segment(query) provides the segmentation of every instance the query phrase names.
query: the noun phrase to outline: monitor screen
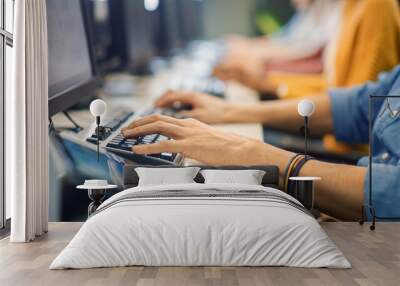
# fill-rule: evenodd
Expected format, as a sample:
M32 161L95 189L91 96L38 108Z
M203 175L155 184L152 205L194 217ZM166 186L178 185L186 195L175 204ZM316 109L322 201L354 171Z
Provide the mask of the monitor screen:
M162 31L160 36L162 39L161 45L161 50L165 53L170 53L174 50L182 47L182 43L183 44L181 35L180 26L179 4L179 0L169 0L165 1L160 1L160 6L161 20L160 31Z
M47 0L47 12L49 67L49 99L50 99L69 89L76 87L92 79L93 75L90 57L87 37L86 36L80 0Z
M110 16L109 1L106 0L102 1L87 1L87 6L88 10L87 13L89 20L91 31L95 58L98 65L102 65L112 56L110 55L112 44L112 36Z
M202 16L203 12L202 9L203 1L195 0L178 0L178 8L179 18L178 16L181 37L185 44L191 41L201 39L202 37L202 25L203 25L202 21L203 17Z
M159 13L158 9L150 10L145 5L145 0L124 0L124 13L127 47L128 67L135 71L135 69L143 67L148 63L153 56L157 54L157 50L155 41L155 37L159 19Z
M166 33L168 34L169 46L170 49L174 49L179 48L182 46L182 40L180 30L180 24L179 19L180 21L179 8L179 2L176 0L171 0L169 1L164 1L165 5L165 8L164 13L166 14L165 23L167 29Z
M94 59L96 63L96 69L102 74L120 69L124 67L126 61L125 32L123 16L123 6L121 1L103 0L85 0L85 16L87 17L88 29L93 46Z

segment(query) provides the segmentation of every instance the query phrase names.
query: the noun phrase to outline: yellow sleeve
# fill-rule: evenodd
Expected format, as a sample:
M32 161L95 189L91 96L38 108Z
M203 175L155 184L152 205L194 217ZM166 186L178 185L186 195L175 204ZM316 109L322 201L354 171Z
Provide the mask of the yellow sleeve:
M344 20L345 28L337 51L336 66L336 78L334 84L337 87L345 87L354 85L364 83L370 80L375 80L380 73L391 69L400 62L400 22L399 7L396 0L365 0L361 2L355 2L358 0L349 0L348 3L347 19ZM324 137L324 147L330 151L341 153L346 153L350 151L358 151L366 154L369 146L349 145L338 142L333 135L328 135Z
M276 88L279 97L282 99L303 97L313 95L320 94L327 90L327 84L324 75L320 74L302 74L275 72L271 72L268 76L268 81L270 85Z
M364 83L369 80L375 80L380 73L391 69L399 63L400 59L400 19L399 8L396 0L364 0L357 5L364 5L362 9L353 11L349 16L358 19L353 27L344 27L344 29L350 29L349 33L344 33L344 37L349 37L341 40L344 47L337 50L336 73L336 80L333 86L342 87Z

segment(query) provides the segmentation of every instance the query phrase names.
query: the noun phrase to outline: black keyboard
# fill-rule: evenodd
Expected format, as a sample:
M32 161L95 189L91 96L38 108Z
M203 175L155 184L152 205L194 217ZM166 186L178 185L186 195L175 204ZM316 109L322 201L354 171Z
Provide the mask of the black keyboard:
M169 140L169 138L160 134L156 134L148 135L136 138L126 138L121 134L117 134L106 146L106 148L111 151L115 151L119 153L124 154L132 153L132 147L136 145L150 144L165 140ZM160 154L153 154L148 156L172 162L175 160L176 154L170 153L162 153Z
M108 151L115 153L123 157L134 161L141 164L155 164L155 165L176 163L179 164L180 158L177 158L177 154L169 153L153 154L146 156L136 154L132 151L132 147L136 145L155 143L164 140L169 140L168 137L158 134L147 135L136 138L126 138L120 133L116 133L114 132L134 114L130 111L119 111L113 119L100 127L99 134L100 141L104 141L111 136L114 136L105 146ZM179 117L177 114L177 110L173 109L165 109L163 110L149 110L146 114L142 114L142 116L148 115L156 113L160 113L165 115ZM97 144L97 128L90 138L85 139L90 143Z
M114 119L104 124L104 127L111 129L113 131L117 130L126 120L134 114L132 111L121 111L115 115Z
M105 140L116 130L130 117L134 114L132 111L127 111L123 110L118 112L112 120L107 122L100 127L99 133L100 141L104 141ZM87 138L87 141L92 143L97 144L97 127L95 131L91 136L91 137Z
M180 89L194 91L198 92L205 93L219 97L225 97L225 91L226 89L225 84L223 81L213 78L207 78L205 79L187 79L181 82L177 89Z

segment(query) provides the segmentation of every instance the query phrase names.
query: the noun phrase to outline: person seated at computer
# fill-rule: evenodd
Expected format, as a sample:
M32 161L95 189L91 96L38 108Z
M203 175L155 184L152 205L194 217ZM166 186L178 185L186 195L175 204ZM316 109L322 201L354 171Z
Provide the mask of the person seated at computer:
M257 65L248 66L244 65L242 69L236 72L236 79L244 84L269 95L274 95L282 99L307 96L311 94L318 95L324 94L329 88L344 87L349 87L356 84L360 84L369 80L375 80L380 72L389 70L400 62L400 22L399 5L397 0L344 0L341 24L341 29L337 37L333 37L328 49L323 74L310 74L267 72L262 70L257 73ZM361 145L348 145L338 141L334 136L327 134L323 141L325 150L338 153L347 153L354 150L365 153L367 149Z
M282 177L287 164L294 154L256 140L225 133L194 119L179 119L158 115L153 115L134 122L122 132L127 137L135 137L147 134L160 133L175 139L150 145L139 145L134 147L133 151L139 154L149 154L167 152L181 153L185 156L210 165L278 165ZM389 73L382 74L377 82L372 82L352 88L331 90L328 96L311 98L315 104L315 112L310 121L310 131L315 134L324 134L331 131L341 140L352 143L367 143L369 136L369 96L400 95L400 66ZM374 204L381 216L392 216L397 210L400 197L400 98L387 101L381 99L373 102L373 133L375 145L372 150L374 190ZM331 216L342 219L357 219L360 214L360 207L368 197L364 194L368 191L367 172L368 157L360 159L358 166L335 164L312 160L308 161L300 171L300 176L319 176L323 180L316 185L316 207ZM303 119L297 113L298 100L276 101L251 105L234 105L209 96L178 93L169 93L158 101L157 106L168 106L177 102L192 104L196 108L188 114L212 123L233 122L261 122L270 126L276 126L292 131L298 130L303 123Z
M330 39L325 56L323 73L312 74L269 72L265 69L263 60L256 61L250 54L248 60L238 60L231 66L223 64L216 69L216 74L222 78L234 79L260 92L274 94L280 98L301 97L311 94L320 94L333 87L347 87L370 80L375 80L380 72L389 70L400 62L400 22L399 5L397 0L343 0L344 4L339 25L340 29L336 36L330 35ZM309 44L306 39L303 44ZM268 49L264 51L269 54Z
M292 4L296 11L294 15L289 21L281 30L266 37L251 38L247 38L236 35L227 38L227 53L215 70L216 74L225 79L229 79L229 70L234 71L237 64L239 69L243 64L247 67L262 68L307 72L315 72L322 71L321 55L324 48L336 31L339 22L341 7L339 0L291 0Z

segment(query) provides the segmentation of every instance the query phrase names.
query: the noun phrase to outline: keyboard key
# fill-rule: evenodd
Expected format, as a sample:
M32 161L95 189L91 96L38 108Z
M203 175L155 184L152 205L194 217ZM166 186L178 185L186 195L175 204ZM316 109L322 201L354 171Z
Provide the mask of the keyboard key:
M158 134L155 134L151 135L145 136L141 139L141 143L146 144L150 144L156 141L156 140L158 136Z
M118 141L116 140L121 141L126 139L122 137L121 137L113 137L112 141L113 140Z
M117 148L127 151L132 151L132 146L121 146Z
M119 148L120 146L120 144L110 143L109 144L108 142L107 147L114 148Z
M90 137L85 140L91 143L96 144L97 144L97 139L95 138Z
M121 146L119 147L124 148L130 148L128 149L132 148L133 145L125 142L119 145Z
M160 153L160 158L168 161L173 161L175 157L175 155L171 153L162 153L161 155Z

